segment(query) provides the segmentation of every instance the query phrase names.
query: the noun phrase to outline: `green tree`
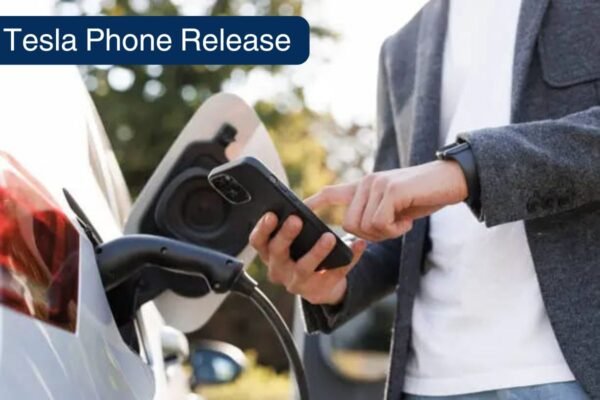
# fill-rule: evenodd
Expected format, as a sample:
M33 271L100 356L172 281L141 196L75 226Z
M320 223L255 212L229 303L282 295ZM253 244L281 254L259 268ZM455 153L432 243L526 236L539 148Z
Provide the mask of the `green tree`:
M249 66L157 65L144 66L132 65L115 66L88 66L82 68L82 74L105 126L133 196L139 192L171 144L195 111L209 96L220 91L230 79L247 74L258 67L264 69L274 76L281 76L284 67ZM340 128L330 116L317 113L307 108L301 87L295 87L289 94L298 106L291 108L282 107L270 98L255 104L255 109L265 124L281 156L293 189L301 196L307 196L335 180L338 171L344 172L349 169L348 162L338 163L336 168L328 168L328 153L319 137L341 138L347 131L352 135L360 131L355 126L348 131ZM244 348L257 347L260 361L282 369L288 366L284 353L272 344L275 339L267 324L253 324L262 317L247 304L230 297L210 324L195 335L229 341ZM250 11L256 15L302 15L302 0L216 0L207 6L203 15L236 15ZM102 9L102 14L115 16L130 15L181 15L182 8L167 0L115 0ZM293 308L293 298L280 288L269 285L265 278L265 267L256 262L251 271L290 322ZM325 27L313 26L311 41L336 36ZM81 14L86 10L82 2L68 3L81 6ZM336 221L336 214L327 214L330 221Z
M209 96L222 90L223 84L236 75L243 75L256 68L265 69L274 76L280 74L282 67L246 66L205 66L201 65L147 66L128 65L124 66L89 66L82 69L84 78L100 113L133 196L138 193L172 142L195 111ZM310 132L310 127L313 122L325 117L312 112L305 107L301 88L295 88L293 94L301 106L299 111L289 112L283 111L273 103L261 102L256 108L279 147L287 155L284 160L292 179L293 187L308 193L315 191L318 184L328 183L334 176L325 166L325 154L322 147ZM236 15L249 8L256 15L302 15L302 0L215 0L206 9L206 15ZM153 0L139 1L117 0L102 10L104 15L180 15L181 9L168 0ZM313 27L313 40L334 35L322 27ZM315 151L310 156L308 166L305 158L289 155L302 148ZM308 185L307 174L314 178L314 184Z

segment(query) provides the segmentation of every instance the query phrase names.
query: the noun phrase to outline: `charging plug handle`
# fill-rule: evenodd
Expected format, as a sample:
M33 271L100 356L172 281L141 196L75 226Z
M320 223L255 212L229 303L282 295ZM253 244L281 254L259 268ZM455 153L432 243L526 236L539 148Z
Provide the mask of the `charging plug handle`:
M236 259L222 253L164 237L148 235L128 235L103 244L96 248L96 258L106 292L122 284L145 268L156 267L167 269L178 273L204 277L212 289L218 293L233 291L252 300L267 319L276 332L285 350L297 381L300 400L309 400L308 384L301 357L295 345L292 334L275 307L263 293L259 290L255 281L243 271L243 263Z
M150 235L128 235L103 244L96 248L96 257L105 291L109 291L123 283L146 267L159 267L171 270L174 272L194 276L203 276L214 292L221 293L229 291L243 271L243 263L228 255L209 249L168 238Z

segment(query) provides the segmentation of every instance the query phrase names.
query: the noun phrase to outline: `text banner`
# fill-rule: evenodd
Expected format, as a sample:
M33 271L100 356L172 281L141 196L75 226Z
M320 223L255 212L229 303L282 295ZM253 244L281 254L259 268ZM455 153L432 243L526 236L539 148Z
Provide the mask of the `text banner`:
M0 64L187 64L210 65L236 64L243 65L270 65L301 64L308 58L310 46L310 29L306 20L299 17L109 17L0 17Z

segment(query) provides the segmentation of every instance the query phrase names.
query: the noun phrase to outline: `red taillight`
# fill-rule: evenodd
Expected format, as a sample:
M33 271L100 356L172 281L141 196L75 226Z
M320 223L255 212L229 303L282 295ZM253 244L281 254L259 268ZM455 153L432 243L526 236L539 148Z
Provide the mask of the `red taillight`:
M70 331L75 332L77 316L79 268L79 235L77 231L48 192L9 155L0 151L0 304L22 313Z

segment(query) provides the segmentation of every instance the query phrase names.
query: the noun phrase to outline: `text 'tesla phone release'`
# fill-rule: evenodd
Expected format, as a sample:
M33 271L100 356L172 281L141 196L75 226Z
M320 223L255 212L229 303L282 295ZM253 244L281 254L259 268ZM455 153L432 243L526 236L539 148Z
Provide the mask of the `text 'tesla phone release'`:
M344 266L351 262L353 255L351 249L336 235L290 190L265 166L255 158L246 157L220 165L213 169L208 177L211 186L234 207L244 207L243 218L247 218L250 226L254 226L259 219L267 212L274 212L278 218L278 230L289 215L297 215L304 223L301 231L290 247L290 255L292 259L297 260L310 250L320 237L327 232L333 233L337 242L333 250L319 266L318 269L329 269Z

